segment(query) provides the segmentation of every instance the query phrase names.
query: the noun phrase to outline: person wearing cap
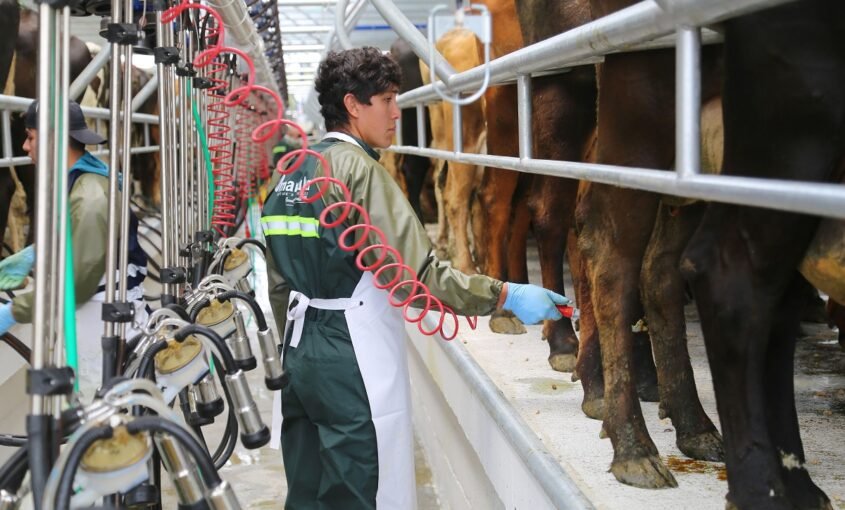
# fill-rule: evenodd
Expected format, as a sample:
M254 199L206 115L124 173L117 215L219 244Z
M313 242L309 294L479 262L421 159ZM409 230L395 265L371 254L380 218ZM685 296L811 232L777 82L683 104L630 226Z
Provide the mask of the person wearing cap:
M88 128L80 106L71 100L68 111L69 125L69 139L67 151L69 173L67 179L70 232L77 311L76 315L78 344L80 392L90 399L100 382L102 369L101 340L104 329L101 317L101 308L105 293L105 266L108 237L109 167L86 150L86 145L101 145L107 140ZM130 212L127 300L135 304L135 324L144 324L146 314L141 283L145 279L147 258L137 239L138 219ZM33 318L34 292L20 293L9 303L0 306L0 335L17 323L30 323ZM39 164L37 157L38 135L37 117L38 101L33 101L25 115L26 139L22 147L36 166L37 171L46 171L51 167ZM32 245L3 261L9 267L0 267L0 284L4 281L2 274L6 268L13 276L27 273L32 265L37 248ZM127 331L127 338L133 334L131 324Z

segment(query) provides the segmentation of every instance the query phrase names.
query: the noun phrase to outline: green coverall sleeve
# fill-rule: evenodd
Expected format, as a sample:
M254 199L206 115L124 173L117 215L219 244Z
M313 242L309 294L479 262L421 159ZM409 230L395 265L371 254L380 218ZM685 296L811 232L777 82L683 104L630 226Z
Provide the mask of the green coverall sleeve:
M400 188L381 165L365 154L361 149L350 144L339 144L327 152L334 176L346 183L351 192L353 200L369 212L371 223L383 231L389 244L398 250L407 265L417 271L418 278L430 289L431 293L462 315L488 315L494 311L504 283L484 275L466 275L435 257L432 243ZM337 186L333 186L327 194L327 203L341 200L342 196ZM364 257L364 263L373 264L380 255L374 249ZM357 213L352 213L348 221L352 224L360 222ZM396 293L404 300L409 286ZM378 243L376 236L371 233L369 243ZM389 277L383 277L384 283L389 282ZM422 300L414 304L423 305Z
M72 235L74 279L77 305L85 303L95 294L104 274L106 253L108 220L107 221L108 202L105 185L107 178L97 175L87 174L80 177L75 184L69 196L69 205ZM13 316L18 323L31 323L33 313L34 291L16 297L13 301ZM104 183L97 181L102 179Z

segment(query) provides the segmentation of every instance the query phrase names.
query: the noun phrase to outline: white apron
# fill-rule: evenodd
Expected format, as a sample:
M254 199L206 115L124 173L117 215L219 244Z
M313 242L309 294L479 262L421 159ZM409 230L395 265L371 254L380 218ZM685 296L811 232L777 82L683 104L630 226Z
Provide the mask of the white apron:
M388 510L416 510L416 495L410 391L406 352L406 336L401 311L388 303L388 292L374 287L372 273L368 272L363 274L350 299L310 300L298 293L291 293L290 301L299 298L299 305L288 311L287 331L293 321L292 347L298 345L301 334L305 311L309 307L324 309L344 310L355 354L366 390L377 439L379 473L377 495L377 508ZM280 392L275 392L270 447L280 448L282 417Z

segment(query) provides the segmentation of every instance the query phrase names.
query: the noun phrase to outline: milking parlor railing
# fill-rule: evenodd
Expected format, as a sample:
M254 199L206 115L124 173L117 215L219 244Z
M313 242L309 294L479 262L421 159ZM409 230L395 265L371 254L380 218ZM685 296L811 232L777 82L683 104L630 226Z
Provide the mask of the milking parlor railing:
M33 99L14 96L0 95L0 120L2 128L2 156L0 160L0 168L20 166L31 164L31 159L27 156L14 157L11 132L11 114L25 112ZM132 154L154 153L159 151L159 145L151 145L150 130L150 125L157 125L159 121L158 116L138 113L134 113L131 121L143 129L143 144L129 149ZM104 123L110 119L110 110L103 108L86 107L82 106L82 110L86 118L96 120L98 132L102 133L106 132ZM105 156L109 154L109 150L105 149L92 152L94 156ZM147 83L155 84L154 79Z
M518 90L519 157L493 156L463 152L459 128L454 131L455 143L453 151L426 148L422 127L416 145L404 145L401 138L390 149L398 153L411 154L470 164L504 168L525 172L585 180L691 198L779 209L845 219L845 185L714 175L701 175L700 170L700 50L702 42L716 42L718 36L700 28L735 16L785 3L787 0L647 0L556 36L513 52L489 62L490 86L516 82ZM531 76L600 61L603 55L614 52L672 46L676 47L676 167L675 172L600 164L532 159L531 107ZM420 58L430 65L428 42L390 0L370 0L398 34L409 41ZM453 94L475 91L484 81L484 65L460 73L454 72L434 50L435 70L440 79L439 86ZM440 100L433 85L429 84L402 94L398 99L400 108L417 107L417 122L422 122L424 104ZM460 126L461 108L455 104L453 124ZM340 10L346 0L338 0Z

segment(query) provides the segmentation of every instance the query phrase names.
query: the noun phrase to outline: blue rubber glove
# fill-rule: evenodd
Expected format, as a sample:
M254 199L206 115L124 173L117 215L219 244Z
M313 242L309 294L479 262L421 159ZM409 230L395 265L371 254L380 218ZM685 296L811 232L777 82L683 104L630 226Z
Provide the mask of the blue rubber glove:
M22 250L0 261L0 290L11 290L20 288L33 266L35 259L34 245L30 245Z
M6 333L10 328L16 324L16 322L12 314L12 303L7 303L0 306L0 334Z
M529 284L522 284L507 282L507 292L503 308L512 312L525 324L536 324L543 320L559 320L562 316L555 305L568 305L571 301L566 297L538 286Z

